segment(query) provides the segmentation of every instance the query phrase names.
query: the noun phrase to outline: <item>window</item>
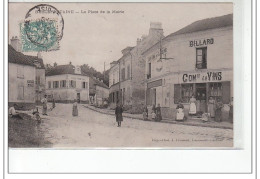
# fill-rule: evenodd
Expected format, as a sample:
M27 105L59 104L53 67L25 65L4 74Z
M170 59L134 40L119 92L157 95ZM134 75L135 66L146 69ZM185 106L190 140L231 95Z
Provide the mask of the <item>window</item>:
M48 81L48 87L50 90L51 86L51 81Z
M128 65L127 68L127 79L130 79L130 65Z
M193 88L193 84L175 84L174 87L174 103L176 103L177 104L181 99L182 103L189 103L189 101L194 91Z
M219 97L222 97L222 84L220 83L210 83L209 86L209 96L212 96L215 100Z
M23 100L24 98L24 86L18 86L18 94L17 99L19 100Z
M121 71L121 74L122 80L125 80L125 69L124 67Z
M115 84L115 74L113 72L113 84Z
M62 88L66 88L66 80L61 80L60 83L60 87Z
M149 63L148 66L148 70L147 79L150 79L151 77L151 63Z
M24 78L24 67L22 66L18 66L17 69L17 78Z
M87 89L88 87L88 83L86 82L82 82L82 88Z
M207 49L206 47L204 48L197 48L196 51L196 68L199 69L206 69L207 67Z
M36 76L36 85L39 85L40 83L40 76Z
M53 88L59 88L59 81L53 81Z
M189 101L193 93L193 84L182 84L181 87L181 98L183 103L189 103Z
M76 81L74 80L70 80L70 87L72 88L76 88Z

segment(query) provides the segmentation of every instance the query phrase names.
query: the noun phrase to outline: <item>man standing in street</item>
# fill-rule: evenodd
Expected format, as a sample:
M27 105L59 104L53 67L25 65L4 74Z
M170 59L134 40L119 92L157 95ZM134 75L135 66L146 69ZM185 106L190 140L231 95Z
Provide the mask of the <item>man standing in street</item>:
M121 127L121 123L123 120L123 115L122 117L123 109L122 107L119 103L118 101L117 106L115 110L116 120L116 121L118 124L117 128L118 127Z

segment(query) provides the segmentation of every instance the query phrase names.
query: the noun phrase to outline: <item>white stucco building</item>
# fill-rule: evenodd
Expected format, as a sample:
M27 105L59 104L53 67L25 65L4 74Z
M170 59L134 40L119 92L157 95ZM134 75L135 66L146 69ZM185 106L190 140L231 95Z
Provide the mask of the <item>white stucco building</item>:
M67 65L63 65L55 66L47 71L46 74L46 95L47 93L49 99L50 99L54 98L56 102L68 103L72 103L75 99L76 100L80 103L89 103L89 76L86 75L81 72L81 70L80 66L73 66L71 63Z
M181 100L185 108L185 113L187 113L189 108L189 100L193 94L199 103L198 109L203 112L207 112L207 105L209 97L211 96L216 99L220 98L223 103L228 104L233 96L233 13L225 16L200 20L193 23L183 28L178 31L167 36L159 42L143 53L143 55L146 61L146 104L150 106L160 104L162 107L162 113L165 117L174 118L176 110L175 110L177 103ZM227 105L224 106L223 111L229 111Z
M27 56L17 51L10 45L8 47L8 104L11 105L15 103L19 106L19 108L25 109L29 109L34 107L35 105L35 96L36 92L35 89L36 67L31 59L31 56Z

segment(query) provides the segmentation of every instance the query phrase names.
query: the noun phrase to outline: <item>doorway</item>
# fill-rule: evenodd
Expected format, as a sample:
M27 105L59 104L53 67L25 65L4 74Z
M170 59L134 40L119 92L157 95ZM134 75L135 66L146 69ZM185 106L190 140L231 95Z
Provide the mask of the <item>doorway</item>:
M80 103L80 93L77 93L77 102Z
M155 105L156 107L156 88L152 89L152 105Z
M197 83L196 86L196 93L197 107L197 111L206 112L207 110L206 106L207 106L206 102L207 98L207 90L206 83Z

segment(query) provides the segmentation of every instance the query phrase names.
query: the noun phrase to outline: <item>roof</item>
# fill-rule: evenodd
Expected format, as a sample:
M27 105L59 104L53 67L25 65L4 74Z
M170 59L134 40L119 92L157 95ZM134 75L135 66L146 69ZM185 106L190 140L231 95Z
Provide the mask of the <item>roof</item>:
M233 14L227 14L229 15L218 16L220 17L209 18L197 21L179 30L178 31L171 34L168 36L183 34L190 33L194 32L207 30L212 29L224 27L228 26L232 26L233 24Z
M95 85L108 89L110 88L107 86L107 85L100 81L96 79L92 78L94 82L94 86Z
M201 20L196 21L193 23L175 32L170 34L162 39L162 41L164 41L171 37L182 34L192 33L194 32L203 31L211 29L219 28L223 27L232 26L233 24L233 14L227 14L229 15L218 16L220 17L209 18ZM158 45L161 42L158 42L152 46L148 49L141 54L144 54L154 47Z
M75 73L75 66L71 64L66 64L68 65L59 65L50 69L47 71L46 72L46 76L52 76L66 74L80 75L84 76L88 76L88 75L84 73L78 74Z
M37 57L38 56L33 56L25 55L22 53L17 51L10 45L8 45L8 62L13 63L24 65L26 65L35 67L37 66L33 63L36 61L38 61L40 65L40 66L36 68L44 68L43 60Z

